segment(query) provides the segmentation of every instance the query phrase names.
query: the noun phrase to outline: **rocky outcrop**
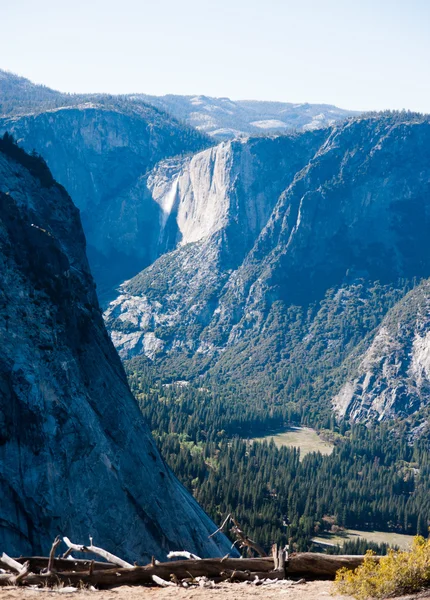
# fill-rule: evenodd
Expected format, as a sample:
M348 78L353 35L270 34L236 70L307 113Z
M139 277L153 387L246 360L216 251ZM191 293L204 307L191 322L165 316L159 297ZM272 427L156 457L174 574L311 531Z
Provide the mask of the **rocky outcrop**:
M28 156L9 142L2 142L0 149L0 459L0 546L12 554L47 553L56 534L67 535L78 542L85 542L90 534L96 543L131 560L146 561L153 555L162 559L170 549L186 549L207 556L225 554L230 547L225 538L207 539L215 526L165 465L144 422L137 404L129 390L123 368L105 329L85 253L85 242L78 211L63 188L54 181L45 164L37 158Z
M333 399L333 407L339 417L347 417L355 421L363 422L397 417L405 418L429 406L430 386L430 282L427 280L410 292L390 310L378 328L359 355L359 362L352 375Z

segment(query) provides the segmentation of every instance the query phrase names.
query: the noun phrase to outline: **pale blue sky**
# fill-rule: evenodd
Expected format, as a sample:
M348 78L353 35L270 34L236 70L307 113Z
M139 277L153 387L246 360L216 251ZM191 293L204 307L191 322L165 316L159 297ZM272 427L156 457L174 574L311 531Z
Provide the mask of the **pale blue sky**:
M242 99L261 99L300 102L325 102L352 109L408 108L430 113L430 0L212 0L29 0L0 0L0 67L63 91L80 92L204 94Z

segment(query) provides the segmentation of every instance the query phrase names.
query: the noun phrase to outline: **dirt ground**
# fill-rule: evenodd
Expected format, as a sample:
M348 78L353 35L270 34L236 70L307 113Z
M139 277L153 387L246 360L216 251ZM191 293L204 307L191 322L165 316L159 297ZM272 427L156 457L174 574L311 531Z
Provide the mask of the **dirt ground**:
M238 600L248 599L263 600L308 600L331 599L332 582L309 582L297 585L275 584L264 586L258 586L239 584L218 584L214 589L204 588L194 588L190 589L178 588L150 588L139 586L123 586L111 590L95 591L80 591L73 593L66 593L66 591L49 591L24 588L6 588L0 589L0 600L39 600L43 599L50 600L62 598L81 600L136 600L140 599L149 600ZM351 600L344 596L336 596L336 600Z
M150 588L139 586L123 586L110 590L96 591L84 590L71 593L66 589L54 591L43 589L15 588L17 587L0 588L0 600L38 600L42 598L48 600L57 600L61 598L81 600L201 600L243 600L247 599L264 600L322 600L326 599L341 600L353 600L349 597L336 595L332 596L332 583L322 581L293 585L287 583L259 586L226 583L217 585L214 589L202 588L185 589L181 588ZM405 597L402 600L430 599L430 591L424 594Z

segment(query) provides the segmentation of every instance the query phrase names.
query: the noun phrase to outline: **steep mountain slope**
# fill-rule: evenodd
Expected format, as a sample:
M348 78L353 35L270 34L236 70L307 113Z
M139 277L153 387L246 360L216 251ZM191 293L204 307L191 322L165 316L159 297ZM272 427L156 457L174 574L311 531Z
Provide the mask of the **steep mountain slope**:
M298 148L304 139L314 139L308 148L312 155L302 167L295 164L281 191L270 188L264 205L274 207L266 224L231 265L224 257L231 257L231 239L240 244L246 236L248 219L244 214L236 216L236 233L229 238L227 227L162 257L143 273L121 287L120 294L105 314L115 344L124 358L144 354L162 369L165 377L184 379L202 376L254 399L264 399L269 407L291 401L302 403L311 412L329 411L331 398L338 392L349 369L347 358L366 335L371 338L387 311L413 287L415 281L430 275L428 236L430 228L430 121L418 115L385 115L355 119L321 132L306 133L294 140ZM280 160L272 150L281 138L266 141L267 146L260 171L247 171L249 189ZM235 179L235 191L239 190L244 174ZM349 415L357 419L366 417L350 411ZM398 409L384 413L386 417L399 413ZM248 192L243 199L252 206Z
M60 533L82 542L91 534L100 544L133 560L143 561L154 555L164 559L167 550L186 548L207 555L225 553L229 544L222 538L218 545L207 537L215 526L170 472L161 458L128 387L122 366L104 327L85 253L85 242L78 211L63 188L55 182L45 164L38 158L26 154L7 139L0 142L0 340L0 545L12 554L47 553L55 536Z
M195 347L197 333L210 323L217 300L233 270L240 265L269 219L279 194L293 180L295 173L306 165L323 139L324 133L310 133L302 136L294 135L275 138L260 138L222 143L216 148L201 153L173 168L171 162L165 161L158 165L148 178L153 197L166 210L165 231L179 247L171 254L164 255L146 270L121 288L125 293L112 303L106 314L109 322L118 317L119 330L111 333L124 357L129 357L140 352L141 347L150 347L151 356L165 344L144 327L141 332L133 330L142 316L151 327L167 328L176 339L182 339L186 346ZM192 323L193 334L186 329ZM139 297L142 289L146 290L144 297ZM128 328L127 321L134 324Z
M291 129L311 130L321 128L358 113L341 109L331 105L313 104L304 103L300 104L281 102L257 101L250 100L234 101L228 98L215 98L202 95L193 96L168 95L160 97L140 94L129 97L135 100L142 100L169 112L177 118L210 135L219 140L231 139L242 134L251 134L275 132Z
M46 160L56 179L68 189L81 212L84 229L88 242L89 259L101 294L137 272L157 258L158 221L161 217L159 208L144 189L138 196L134 189L148 170L164 157L197 151L211 144L206 137L192 129L180 124L173 118L148 105L135 105L125 101L101 99L96 102L85 102L76 106L62 107L24 116L0 119L0 132L9 131L29 151L36 149Z
M353 420L384 419L397 416L406 417L429 407L430 379L430 281L426 280L415 288L397 303L388 313L370 340L358 347L348 360L355 366L350 377L333 400L334 409L342 417L349 415Z

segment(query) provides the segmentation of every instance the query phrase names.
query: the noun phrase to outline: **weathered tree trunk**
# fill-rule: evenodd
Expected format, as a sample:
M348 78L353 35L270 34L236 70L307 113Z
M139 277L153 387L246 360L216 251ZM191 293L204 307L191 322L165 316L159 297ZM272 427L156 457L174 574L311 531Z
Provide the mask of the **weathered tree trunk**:
M311 579L321 578L334 579L336 573L340 568L345 567L352 570L356 568L362 564L364 556L360 555L330 555L315 553L298 553L289 556L285 568L286 575L295 577L302 576ZM378 561L380 557L375 557Z
M58 572L66 572L75 571L80 572L89 570L92 561L89 559L74 559L55 558L53 562L54 569ZM14 560L22 565L23 564L28 561L30 562L30 570L34 573L38 573L42 570L48 568L49 558L34 556L32 557L25 557L15 558ZM98 561L94 561L93 570L101 570L116 569L119 567L113 563Z
M179 580L201 576L205 576L215 581L229 580L253 580L257 575L260 579L265 578L304 577L308 579L333 579L337 570L343 567L354 569L363 562L363 556L336 556L308 553L300 553L289 556L283 571L275 570L273 557L244 559L225 558L219 559L185 560L141 567L121 568L106 564L104 571L98 566L104 563L94 563L94 568L90 570L90 561L62 561L69 572L63 571L55 564L58 572L52 573L29 574L20 582L25 585L44 585L51 586L60 583L71 585L84 584L107 588L123 585L153 585L153 575L167 581L173 578ZM7 585L10 580L10 575L0 575L0 585ZM75 567L80 569L85 562L87 563L87 571L72 571Z

